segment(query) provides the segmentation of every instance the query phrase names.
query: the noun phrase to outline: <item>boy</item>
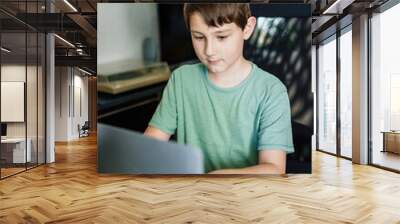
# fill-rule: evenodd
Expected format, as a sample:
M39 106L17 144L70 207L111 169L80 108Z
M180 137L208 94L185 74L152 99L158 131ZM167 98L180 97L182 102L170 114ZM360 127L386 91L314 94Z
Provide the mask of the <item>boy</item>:
M203 150L206 171L215 174L285 174L286 162L286 153L294 152L292 139L290 107L286 87L274 76L260 69L254 64L243 57L243 50L244 40L249 39L255 27L256 18L251 15L249 4L228 4L220 3L218 4L184 4L184 16L186 24L191 33L192 41L195 52L201 63L181 66L173 72L163 93L161 101L146 130L145 135L164 140L169 140L170 136L176 132L178 142L195 146Z

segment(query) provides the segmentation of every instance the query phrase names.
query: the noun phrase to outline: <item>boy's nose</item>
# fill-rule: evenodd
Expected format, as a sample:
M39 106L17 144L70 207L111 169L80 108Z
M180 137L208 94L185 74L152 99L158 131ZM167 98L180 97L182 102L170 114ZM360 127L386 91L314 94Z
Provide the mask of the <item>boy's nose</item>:
M214 45L211 41L207 41L206 44L205 48L205 52L206 56L210 56L214 55L215 52Z

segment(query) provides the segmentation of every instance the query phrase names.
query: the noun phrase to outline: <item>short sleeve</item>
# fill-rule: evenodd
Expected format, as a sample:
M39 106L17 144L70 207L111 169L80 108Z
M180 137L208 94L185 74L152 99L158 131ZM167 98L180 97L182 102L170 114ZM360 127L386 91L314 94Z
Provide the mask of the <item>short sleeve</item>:
M289 153L294 152L291 123L291 119L290 104L286 88L282 83L278 83L272 86L261 108L260 125L258 136L258 150L263 150L274 149L283 150Z
M177 126L177 117L176 94L176 89L175 76L173 72L172 74L165 88L164 88L161 100L152 118L149 123L149 125L159 129L160 130L171 135L175 133Z

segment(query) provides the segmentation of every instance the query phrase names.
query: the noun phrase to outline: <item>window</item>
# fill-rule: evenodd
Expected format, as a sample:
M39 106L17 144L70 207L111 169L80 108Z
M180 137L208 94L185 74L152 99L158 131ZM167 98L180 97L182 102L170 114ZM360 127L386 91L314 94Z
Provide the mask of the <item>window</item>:
M336 153L336 74L336 36L333 36L324 43L319 46L318 51L318 113L319 117L318 128L318 149L321 150L332 153Z
M372 158L372 164L382 166L393 169L400 170L400 140L400 84L400 64L398 60L398 55L400 51L400 44L398 41L400 38L400 30L396 28L400 19L400 3L387 10L378 14L374 14L371 20L371 26L372 32L371 41L371 69L371 97L370 102L371 106L370 117L371 122ZM388 150L389 144L394 144L393 149L399 149L398 153L393 153L393 150Z
M345 157L352 158L352 38L351 25L342 31L342 35L340 37L340 145L340 154Z

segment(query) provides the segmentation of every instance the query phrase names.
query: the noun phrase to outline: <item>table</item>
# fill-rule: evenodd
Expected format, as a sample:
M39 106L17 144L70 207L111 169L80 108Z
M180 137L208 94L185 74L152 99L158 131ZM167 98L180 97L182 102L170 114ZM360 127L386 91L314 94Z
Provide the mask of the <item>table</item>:
M158 101L161 97L162 92L167 82L162 82L142 88L120 94L115 95L104 93L98 92L97 108L98 114L98 120L103 118L132 108L138 105L144 105L142 104Z
M6 139L1 139L2 152L1 153L3 158L6 159L6 162L15 163L20 163L31 162L31 148L32 142L30 138L27 138L27 150L25 150L25 138L4 138ZM9 147L11 146L12 148Z
M383 133L383 148L382 152L390 152L398 154L400 154L400 131L385 131L380 133Z

